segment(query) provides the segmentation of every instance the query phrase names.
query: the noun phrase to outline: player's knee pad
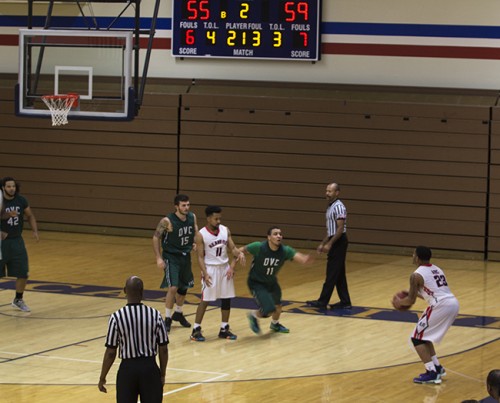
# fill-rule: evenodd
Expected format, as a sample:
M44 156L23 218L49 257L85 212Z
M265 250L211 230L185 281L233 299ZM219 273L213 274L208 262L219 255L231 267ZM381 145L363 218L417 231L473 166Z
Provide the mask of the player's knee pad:
M177 293L180 295L184 296L187 295L187 289L177 289Z
M421 344L426 344L427 342L428 341L417 339L412 337L411 340L414 346L423 345Z
M229 298L223 298L225 299L221 299L221 309L224 310L230 310L231 304L231 302Z

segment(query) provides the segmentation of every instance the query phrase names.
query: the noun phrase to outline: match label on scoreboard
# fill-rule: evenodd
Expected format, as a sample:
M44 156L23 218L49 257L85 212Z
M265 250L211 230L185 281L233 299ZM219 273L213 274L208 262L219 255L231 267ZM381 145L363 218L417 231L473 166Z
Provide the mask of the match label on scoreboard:
M284 0L173 0L172 37L172 55L176 57L199 57L244 58L313 61L319 60L321 0L288 1Z

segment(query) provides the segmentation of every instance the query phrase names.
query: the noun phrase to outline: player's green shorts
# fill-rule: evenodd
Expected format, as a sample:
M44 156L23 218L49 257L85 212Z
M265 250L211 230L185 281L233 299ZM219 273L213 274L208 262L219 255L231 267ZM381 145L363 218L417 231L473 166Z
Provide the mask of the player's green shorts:
M165 270L165 274L162 282L160 288L178 287L179 291L194 287L194 280L191 265L191 254L182 255L166 254L164 252L163 257L166 266Z
M274 282L269 284L262 283L253 281L249 279L247 284L255 299L258 305L261 312L264 316L268 316L276 310L275 306L281 304L282 292L278 282Z
M1 246L2 252L2 259L0 262L0 277L5 277L28 278L29 272L28 257L26 248L22 237L8 238L2 240Z

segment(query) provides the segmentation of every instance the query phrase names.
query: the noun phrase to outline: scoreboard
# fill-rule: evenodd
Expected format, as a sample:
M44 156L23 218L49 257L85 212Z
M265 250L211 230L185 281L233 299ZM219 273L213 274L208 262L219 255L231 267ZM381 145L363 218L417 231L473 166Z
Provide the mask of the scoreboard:
M172 55L176 57L208 57L315 61L319 59L321 0L173 0L172 37Z

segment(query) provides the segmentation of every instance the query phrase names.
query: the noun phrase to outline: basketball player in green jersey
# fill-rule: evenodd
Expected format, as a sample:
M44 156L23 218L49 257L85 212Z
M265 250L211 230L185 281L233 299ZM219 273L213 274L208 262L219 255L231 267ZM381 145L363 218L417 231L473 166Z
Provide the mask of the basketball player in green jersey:
M174 199L175 212L169 214L160 220L153 236L153 249L156 257L157 267L163 271L164 275L160 288L168 288L165 303L166 309L165 320L167 331L170 331L172 320L177 321L184 327L190 327L191 325L184 316L182 311L185 298L188 288L193 288L194 280L191 265L191 257L190 253L194 246L194 238L198 229L195 215L189 211L190 207L189 196L181 194L177 194ZM205 281L209 281L208 274L201 272ZM175 312L172 312L175 303L176 305Z
M22 235L25 220L28 220L32 230L34 238L38 243L39 239L37 224L36 220L27 200L19 193L20 185L13 177L6 177L1 180L1 188L3 199L3 205L0 213L1 219L0 232L2 240L1 247L0 272L0 278L7 276L16 277L16 294L11 306L30 313L30 309L24 301L23 296L29 275L28 255Z
M281 244L283 236L279 227L274 226L269 229L267 233L267 241L259 242L253 242L239 249L254 256L250 269L247 284L255 299L260 309L252 311L247 314L251 329L255 333L260 333L260 328L258 319L272 316L270 328L273 332L289 333L289 329L278 322L282 311L281 299L282 295L280 286L277 280L277 274L287 260L295 261L301 264L307 264L313 261L313 257L301 253L286 245Z

